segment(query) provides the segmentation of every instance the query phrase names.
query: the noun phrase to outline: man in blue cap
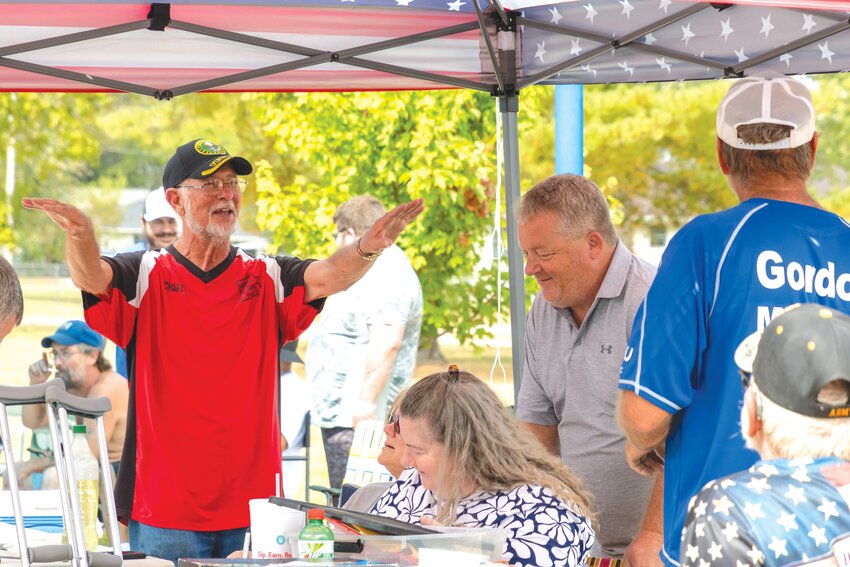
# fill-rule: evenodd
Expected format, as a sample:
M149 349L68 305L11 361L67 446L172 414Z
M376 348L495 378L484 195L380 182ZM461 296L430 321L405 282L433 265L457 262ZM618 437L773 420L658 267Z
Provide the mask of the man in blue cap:
M109 361L104 358L105 339L81 320L72 320L64 323L51 335L43 338L40 344L47 350L40 359L29 366L29 381L31 385L43 382L50 378L52 372L64 382L68 393L87 398L108 397L113 408L104 415L103 420L110 462L116 470L121 456L126 430L129 392L127 381L114 371ZM29 405L23 407L22 420L25 426L34 429L48 426L48 419L45 405ZM99 455L94 421L86 424L89 444L95 458Z

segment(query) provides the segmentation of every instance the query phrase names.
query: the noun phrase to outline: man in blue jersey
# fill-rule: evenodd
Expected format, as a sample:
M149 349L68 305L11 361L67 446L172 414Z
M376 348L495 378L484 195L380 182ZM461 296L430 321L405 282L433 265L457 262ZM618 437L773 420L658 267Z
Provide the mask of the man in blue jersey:
M789 304L814 301L844 312L850 312L850 224L821 208L808 193L805 185L813 167L818 141L810 92L801 82L776 74L764 74L735 81L723 99L717 113L717 152L720 167L742 204L728 210L698 217L683 227L669 243L649 293L637 315L620 374L621 398L617 416L627 436L626 458L635 471L664 475L664 546L661 559L668 565L679 565L679 545L688 502L707 482L749 468L758 456L746 447L737 424L742 394L733 359L735 348L746 337L763 328Z

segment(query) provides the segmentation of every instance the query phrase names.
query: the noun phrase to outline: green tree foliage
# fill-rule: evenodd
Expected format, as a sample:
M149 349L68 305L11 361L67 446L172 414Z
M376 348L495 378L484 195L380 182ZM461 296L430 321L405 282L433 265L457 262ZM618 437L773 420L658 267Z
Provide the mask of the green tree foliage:
M336 207L351 196L367 193L379 198L388 208L421 196L425 202L425 213L403 233L399 241L419 275L426 300L422 337L427 342L449 331L463 340L486 334L481 325L492 322L496 311L494 278L476 271L485 237L492 229L495 179L495 103L489 96L465 91L430 92L279 95L255 95L255 119L274 142L274 152L264 159L257 175L260 226L273 232L274 242L285 251L300 255L321 257L334 251L332 216Z
M6 203L3 204L0 219L0 244L16 247L23 259L37 258L57 261L63 259L63 245L51 221L43 215L36 215L21 208L20 203L24 196L60 197L68 194L90 171L98 156L99 146L93 125L95 117L105 103L105 97L59 94L21 94L5 93L0 95L0 136L0 162L4 171L7 166L7 146L15 144L15 191L11 199L13 227L8 227Z

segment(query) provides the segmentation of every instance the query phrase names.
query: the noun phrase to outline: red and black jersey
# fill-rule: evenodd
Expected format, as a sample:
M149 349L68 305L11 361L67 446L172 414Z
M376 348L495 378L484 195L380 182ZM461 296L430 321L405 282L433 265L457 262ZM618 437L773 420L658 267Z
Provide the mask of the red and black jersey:
M171 246L164 250L121 254L108 259L114 274L109 297L99 297L83 292L86 322L127 351L131 390L127 432L116 493L119 516L157 527L199 531L223 530L249 526L248 500L275 494L275 474L280 472L281 454L277 404L278 351L282 343L297 338L311 323L325 300L305 303L304 273L310 262L290 257L252 257L232 246L227 259L209 272L202 271Z

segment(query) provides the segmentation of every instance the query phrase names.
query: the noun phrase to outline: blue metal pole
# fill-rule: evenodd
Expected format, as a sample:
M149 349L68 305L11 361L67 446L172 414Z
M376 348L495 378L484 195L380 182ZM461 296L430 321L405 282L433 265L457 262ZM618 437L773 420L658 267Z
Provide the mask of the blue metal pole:
M583 105L583 85L557 85L555 89L555 173L572 173L580 175L584 174L583 143L584 132L583 119L584 112Z

